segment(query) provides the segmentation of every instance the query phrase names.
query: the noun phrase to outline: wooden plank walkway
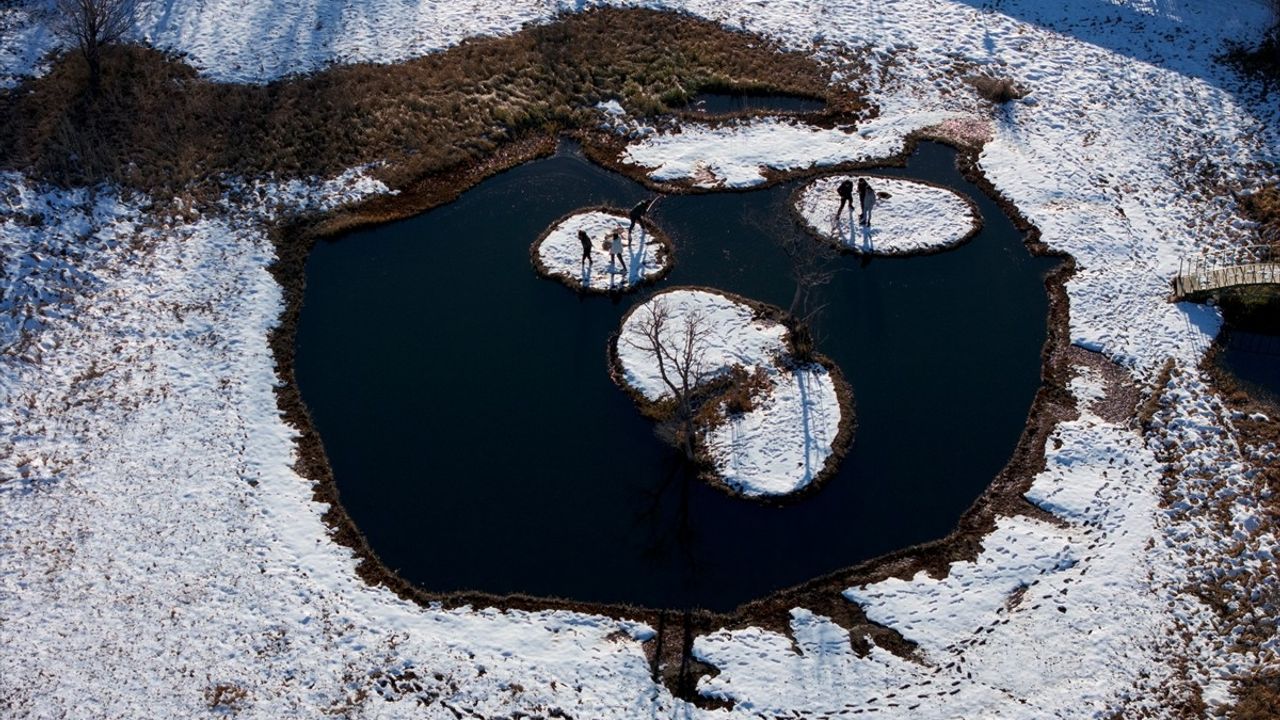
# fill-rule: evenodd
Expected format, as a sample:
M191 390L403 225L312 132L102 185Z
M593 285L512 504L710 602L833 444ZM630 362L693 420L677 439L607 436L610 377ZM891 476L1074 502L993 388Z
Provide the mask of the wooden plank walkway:
M1257 285L1280 285L1280 262L1260 262L1237 265L1196 267L1185 269L1174 279L1174 296L1179 300L1190 296L1238 286Z

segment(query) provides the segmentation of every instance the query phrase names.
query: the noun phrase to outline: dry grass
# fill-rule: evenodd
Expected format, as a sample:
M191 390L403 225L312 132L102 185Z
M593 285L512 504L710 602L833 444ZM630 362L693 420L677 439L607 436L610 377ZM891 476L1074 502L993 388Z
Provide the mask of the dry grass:
M1272 185L1241 199L1241 206L1246 216L1259 224L1259 233L1261 242L1270 245L1274 248L1280 249L1280 186Z
M773 389L773 384L766 369L758 366L750 370L738 363L731 367L726 375L714 384L715 390L707 394L697 412L695 421L700 430L705 431L719 427L731 417L740 415L750 412L756 408L758 403L767 399Z
M102 90L95 98L87 94L87 68L79 58L65 55L48 74L0 97L0 167L25 170L63 186L111 181L144 191L165 192L211 185L210 180L222 174L301 176L334 173L363 163L386 161L381 178L395 186L488 156L497 147L531 131L555 131L594 124L593 104L614 97L635 114L663 113L704 88L739 87L825 97L834 110L854 110L855 99L827 90L827 73L813 61L797 53L785 53L755 37L682 15L636 10L605 9L570 15L507 37L469 40L452 49L401 64L344 66L263 86L215 83L202 78L177 58L140 47L116 47L104 52Z
M210 710L235 713L245 708L248 700L248 692L243 688L237 685L229 683L219 683L205 688L204 695L206 705Z
M1261 676L1239 683L1234 693L1236 701L1229 716L1235 720L1274 720L1280 712L1280 676Z

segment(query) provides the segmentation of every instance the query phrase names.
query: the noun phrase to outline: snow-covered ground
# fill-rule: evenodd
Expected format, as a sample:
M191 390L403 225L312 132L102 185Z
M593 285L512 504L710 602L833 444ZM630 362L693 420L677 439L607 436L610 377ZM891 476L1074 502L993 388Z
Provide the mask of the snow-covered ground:
M826 367L816 363L770 374L771 387L754 408L739 414L726 414L724 422L711 430L704 439L717 474L731 490L748 497L783 497L808 487L826 467L839 431L842 414L835 386Z
M765 389L754 395L755 405L749 411L725 415L724 422L709 431L703 442L721 480L732 490L747 497L780 497L805 488L823 471L839 433L842 414L833 378L827 369L815 363L792 367L785 341L786 328L771 320L759 318L751 307L719 293L693 289L672 289L658 294L631 310L624 320L616 343L622 381L652 402L673 397L662 372L679 388L679 370L690 368L691 388L723 375L736 365L752 373L757 367L765 371ZM684 361L681 353L690 332L689 320L695 321L692 362ZM660 354L654 344L655 336L666 351ZM655 331L654 319L662 316L663 324Z
M12 175L0 179L0 679L0 714L18 717L196 717L216 711L260 718L516 716L661 717L787 714L928 718L993 717L1169 716L1178 703L1223 708L1231 679L1280 667L1276 627L1275 523L1262 512L1258 468L1277 462L1276 449L1242 444L1237 422L1194 368L1221 323L1213 309L1164 302L1179 257L1250 241L1253 230L1238 214L1233 194L1270 179L1260 165L1277 160L1277 107L1213 62L1225 39L1255 38L1266 21L1263 2L1116 0L1102 2L914 0L836 3L801 0L640 0L627 4L675 8L772 37L821 59L868 47L868 67L832 78L866 87L880 114L848 135L763 120L723 132L701 127L639 141L631 156L661 160L668 177L738 185L760 182L760 167L802 168L894 153L907 132L945 118L993 120L979 168L1041 231L1045 244L1075 256L1079 270L1068 283L1071 340L1124 364L1139 383L1151 383L1168 357L1176 363L1148 431L1106 422L1088 409L1098 381L1083 370L1072 387L1085 411L1055 429L1030 497L1059 521L1003 517L978 554L939 578L922 575L847 589L871 616L921 645L911 660L877 647L858 655L844 627L806 608L793 609L789 635L758 628L730 628L695 639L695 653L720 671L700 689L736 703L732 711L704 712L674 698L652 679L638 641L648 630L605 618L566 613L418 608L357 580L349 552L331 542L308 484L293 471L294 431L279 419L267 333L279 321L280 291L265 269L273 257L261 206L232 203L217 217L170 216L104 189L57 192ZM137 35L188 55L208 76L258 82L347 60L393 61L592 3L340 2L333 0L143 1ZM0 12L0 84L32 71L53 40L26 8L9 3ZM1011 77L1032 91L1026 101L992 110L963 80L977 69ZM318 202L306 193L285 203Z
M659 277L670 268L671 256L663 242L642 222L637 224L627 243L629 222L625 213L594 210L574 214L558 222L534 244L533 253L542 274L559 280L574 288L603 291L634 289L643 281ZM624 269L614 261L610 250L603 245L614 231L622 232ZM583 262L579 231L585 231L591 242L591 262Z
M937 124L951 116L947 113L937 112L879 118L856 127L829 129L809 126L796 119L760 118L715 125L686 125L677 132L651 133L628 146L620 158L625 162L651 169L648 173L649 179L706 188L747 188L767 182L765 172L805 170L851 162L888 158L903 152L906 136L916 130Z
M978 230L978 218L970 203L953 191L924 183L893 178L855 174L821 178L806 185L796 195L796 208L803 220L814 233L856 253L874 255L903 255L933 252L958 245ZM859 225L860 206L855 184L864 177L877 194L869 227ZM840 204L836 186L847 179L855 183L853 204L837 217Z

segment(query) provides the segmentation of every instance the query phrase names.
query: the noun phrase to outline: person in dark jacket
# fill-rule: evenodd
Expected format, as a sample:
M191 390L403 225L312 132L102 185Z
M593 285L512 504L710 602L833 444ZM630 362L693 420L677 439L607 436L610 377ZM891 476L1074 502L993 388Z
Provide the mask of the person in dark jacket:
M584 262L590 266L592 264L591 247L591 242L589 237L584 230L579 230L577 236L580 241L582 249L582 257L581 262Z
M858 182L858 189L861 208L861 212L859 221L860 225L870 226L871 220L871 213L876 201L876 196L874 191L865 178L860 178Z
M651 200L638 202L629 212L630 224L627 231L627 243L629 248L631 242L632 232L635 226L653 206L658 201L658 197Z
M846 179L837 186L837 193L840 199L840 203L836 215L836 219L837 225L842 212L847 204L852 212L852 198L853 184L851 180Z

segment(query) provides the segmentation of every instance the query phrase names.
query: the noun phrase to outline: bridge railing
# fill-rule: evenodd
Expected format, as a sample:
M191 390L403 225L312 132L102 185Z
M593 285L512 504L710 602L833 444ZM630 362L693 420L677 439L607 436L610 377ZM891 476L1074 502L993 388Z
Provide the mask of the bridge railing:
M1209 252L1199 256L1180 260L1179 272L1173 281L1174 296L1179 298L1186 295L1241 284L1252 284L1262 282L1274 282L1275 272L1257 272L1256 267L1260 265L1274 265L1280 268L1280 247L1258 244ZM1252 273L1243 269L1253 267Z

